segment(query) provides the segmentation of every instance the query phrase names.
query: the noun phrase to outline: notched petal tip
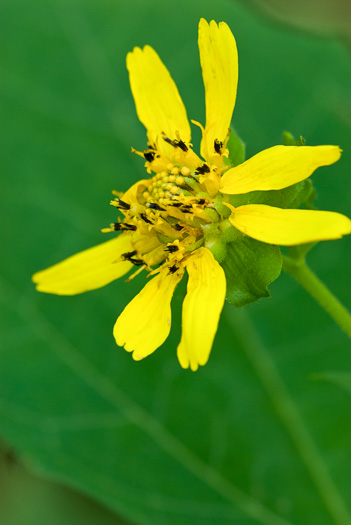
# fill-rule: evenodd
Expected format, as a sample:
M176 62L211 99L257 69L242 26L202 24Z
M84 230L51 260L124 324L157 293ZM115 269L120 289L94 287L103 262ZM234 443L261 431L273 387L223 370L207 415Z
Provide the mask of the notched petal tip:
M205 91L206 113L206 130L201 143L201 154L206 160L211 158L215 153L214 146L216 140L223 142L227 134L235 104L238 79L238 54L235 39L228 26L223 22L217 23L212 20L209 24L202 18L199 25L198 43Z
M206 364L208 360L224 303L226 291L226 281L224 271L207 248L200 248L189 259L186 266L189 277L186 296L183 303L182 318L182 336L176 352L181 366L196 371L198 367Z
M140 360L148 356L161 346L168 336L171 326L171 309L170 305L174 290L176 286L182 277L180 273L169 274L168 269L161 272L147 283L141 291L126 307L116 321L113 332L117 345L124 347L126 351L131 352L134 360Z

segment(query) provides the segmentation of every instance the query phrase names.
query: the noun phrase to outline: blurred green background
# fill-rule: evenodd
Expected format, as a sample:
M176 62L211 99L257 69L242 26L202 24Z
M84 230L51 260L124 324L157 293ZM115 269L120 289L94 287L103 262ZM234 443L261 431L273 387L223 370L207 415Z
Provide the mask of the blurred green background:
M226 305L209 363L196 373L181 370L176 358L183 288L178 289L173 302L174 321L171 338L153 355L138 364L113 342L112 329L116 317L144 282L143 275L127 286L121 281L80 297L58 297L36 293L31 282L32 273L107 238L98 231L115 217L109 203L111 189L124 190L145 174L142 161L130 153L130 145L142 150L146 135L136 116L125 67L125 54L136 45L150 44L157 50L175 78L191 119L204 121L204 100L197 46L197 25L200 17L227 21L238 42L240 75L234 126L246 143L248 156L280 142L283 129L305 137L309 144L339 144L345 152L337 165L321 169L312 177L318 193L317 207L350 214L351 121L350 50L344 38L350 27L346 2L312 2L319 15L312 20L297 5L293 16L280 13L284 3L273 2L129 0L2 0L0 7L2 159L1 208L1 306L0 432L3 439L0 481L0 522L4 525L71 525L79 523L191 524L346 525L351 523L351 425L350 392L339 386L340 372L350 372L351 356L348 338L288 275L283 275L271 286L272 296L239 311ZM310 265L344 303L350 307L350 238L318 245L309 256ZM194 144L200 137L194 129Z

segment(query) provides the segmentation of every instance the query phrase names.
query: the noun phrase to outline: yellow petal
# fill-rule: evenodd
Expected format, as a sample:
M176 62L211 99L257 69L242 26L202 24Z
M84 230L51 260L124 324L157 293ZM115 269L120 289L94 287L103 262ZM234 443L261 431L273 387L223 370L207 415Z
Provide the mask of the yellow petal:
M145 191L150 184L151 183L151 179L144 179L140 180L134 184L123 194L122 199L125 202L131 205L136 204L138 204L138 200L137 197L144 191Z
M228 26L223 21L217 25L213 20L209 24L202 18L199 24L199 32L198 41L205 92L206 112L206 124L204 136L201 145L201 154L206 160L214 154L214 139L224 142L230 125L236 98L238 75L238 56L235 40Z
M153 144L157 141L159 149L167 154L171 147L162 138L161 133L163 132L172 140L176 139L175 131L179 131L181 139L185 142L190 142L191 135L190 128L185 108L176 86L168 71L155 51L150 46L146 46L142 49L137 47L127 55L127 66L129 74L131 88L139 118L146 128L149 142Z
M130 235L123 234L111 240L76 254L55 265L34 274L32 278L36 285L37 290L43 292L61 295L74 295L101 287L122 276L130 270L133 265L125 261L114 263L122 254L133 250L130 239Z
M338 161L341 155L341 149L337 146L328 145L326 146L285 146L279 145L262 151L243 163L227 171L222 177L220 192L228 194L242 194L253 191L262 190L275 190L282 189L308 178L318 167L330 165Z
M204 365L208 360L218 325L220 315L224 303L226 291L226 281L224 271L207 248L199 248L188 261L186 266L189 276L186 296L183 303L182 318L182 336L177 351L179 362L184 369L190 367L194 372L200 365Z
M165 340L168 336L171 326L171 309L170 305L174 290L176 286L182 277L183 272L178 272L170 275L168 269L163 270L146 284L142 290L126 307L118 318L114 328L114 336L117 344L124 347L128 352L133 352L132 356L135 360L139 360L147 356L156 350Z
M351 221L345 216L339 213L324 211L281 209L265 205L254 204L237 207L229 220L233 226L242 232L253 238L263 242L280 245L294 245L323 240L338 239L343 235L351 233Z

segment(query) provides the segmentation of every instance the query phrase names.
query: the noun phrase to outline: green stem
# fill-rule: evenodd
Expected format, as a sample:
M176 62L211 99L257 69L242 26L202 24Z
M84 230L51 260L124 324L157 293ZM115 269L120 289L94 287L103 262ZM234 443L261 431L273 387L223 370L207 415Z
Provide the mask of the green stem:
M292 275L305 289L347 334L351 339L351 315L348 311L324 284L318 278L307 265L304 259L293 259L289 257L283 256L283 269Z
M281 421L285 427L301 459L305 465L325 507L328 511L334 525L351 525L351 516L342 496L329 471L323 457L317 447L300 413L299 408L285 385L284 380L275 364L271 354L264 345L256 328L246 310L242 309L237 310L234 316L228 308L227 313L229 323L233 327L241 345L266 391Z

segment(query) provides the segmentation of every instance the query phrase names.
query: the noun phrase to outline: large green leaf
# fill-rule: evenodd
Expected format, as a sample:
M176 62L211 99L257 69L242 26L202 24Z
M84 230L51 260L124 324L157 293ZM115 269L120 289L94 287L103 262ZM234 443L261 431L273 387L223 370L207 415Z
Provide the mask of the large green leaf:
M331 382L345 390L346 392L351 393L351 372L326 372L324 373L317 374L313 377L320 379Z
M351 482L349 440L351 420L349 397L330 384L309 380L315 372L351 369L349 341L297 284L284 274L272 286L272 297L241 310L226 306L209 363L195 374L182 370L176 360L184 288L179 288L173 301L173 333L165 345L146 360L136 364L124 350L115 347L111 329L118 314L146 280L141 276L127 286L122 281L78 297L55 297L34 292L30 274L102 240L100 229L116 217L109 203L111 189L122 190L145 175L142 160L130 154L130 146L144 148L146 134L136 118L125 67L125 54L136 45L153 44L176 78L190 117L204 122L203 88L198 58L196 27L200 16L227 21L237 37L240 59L240 81L234 123L248 147L248 156L279 142L283 128L308 137L309 144L338 143L345 151L339 164L319 170L312 178L319 192L318 208L347 212L349 204L350 133L346 111L351 76L347 55L339 42L309 39L271 27L235 3L179 0L176 4L162 1L56 0L5 0L0 7L2 62L0 88L4 103L1 110L3 155L1 192L2 242L0 303L1 307L0 427L2 435L29 467L88 494L136 524L217 524L322 525L350 523L349 489ZM350 304L348 289L350 243L348 239L316 246L308 262L342 300ZM201 137L195 127L193 140L196 145Z

